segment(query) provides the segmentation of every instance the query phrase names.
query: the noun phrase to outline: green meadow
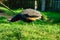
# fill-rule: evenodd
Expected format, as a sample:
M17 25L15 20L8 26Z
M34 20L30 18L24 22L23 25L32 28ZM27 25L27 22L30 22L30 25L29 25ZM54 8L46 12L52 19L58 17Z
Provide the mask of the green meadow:
M44 15L44 20L36 20L37 21L31 22L31 23L24 22L20 20L20 21L16 21L16 22L9 22L8 19L5 16L0 16L0 40L60 40L60 13L59 12L41 12ZM16 12L16 14L13 14L12 12L8 11L8 9L0 7L0 10L3 10L4 13L10 16L12 16L17 14L22 11L22 9L12 10ZM49 20L46 19L49 18ZM48 17L46 18L46 17ZM47 21L46 20L47 20Z

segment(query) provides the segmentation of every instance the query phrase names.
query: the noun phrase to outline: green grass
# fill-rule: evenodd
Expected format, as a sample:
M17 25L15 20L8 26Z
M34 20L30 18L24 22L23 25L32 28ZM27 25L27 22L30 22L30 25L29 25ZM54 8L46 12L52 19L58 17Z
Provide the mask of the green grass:
M22 11L22 9L13 10L13 12L12 12L6 8L2 7L0 7L0 10L4 12L5 14L9 15L13 15ZM16 13L13 13L14 12Z
M43 12L43 14L45 14L48 18L52 19L52 21L56 22L60 22L60 13L58 12Z
M9 22L5 19L3 21L3 18L0 24L0 40L20 40L18 39L25 40L60 40L60 24L51 24L40 22L41 23L37 22L38 23L34 22L30 23L26 23L22 21L14 22L15 23Z
M39 20L33 21L35 22L28 23L21 21L14 22L10 22L4 17L0 17L0 40L60 40L60 21L59 23L60 18L60 14L56 12L40 12L45 15L47 16L45 17L52 18L50 19L54 21L52 22ZM20 11L13 10L16 11L18 13ZM9 11L8 10L8 12L9 12Z

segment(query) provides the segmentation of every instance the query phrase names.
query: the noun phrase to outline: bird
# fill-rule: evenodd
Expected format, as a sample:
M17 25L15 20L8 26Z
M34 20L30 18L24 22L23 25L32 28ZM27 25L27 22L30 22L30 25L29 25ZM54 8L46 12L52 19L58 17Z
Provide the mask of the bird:
M26 22L31 22L42 18L42 14L38 11L33 9L28 8L30 9L25 9L21 12L14 16L10 21L11 22L16 22L14 21L22 20Z

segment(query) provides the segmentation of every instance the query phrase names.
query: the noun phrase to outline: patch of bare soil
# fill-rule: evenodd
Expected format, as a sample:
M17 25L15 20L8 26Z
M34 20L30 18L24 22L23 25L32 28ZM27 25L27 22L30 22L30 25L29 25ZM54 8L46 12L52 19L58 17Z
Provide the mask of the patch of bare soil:
M7 18L7 20L11 20L12 16L10 16L4 13L0 13L0 17L3 16Z

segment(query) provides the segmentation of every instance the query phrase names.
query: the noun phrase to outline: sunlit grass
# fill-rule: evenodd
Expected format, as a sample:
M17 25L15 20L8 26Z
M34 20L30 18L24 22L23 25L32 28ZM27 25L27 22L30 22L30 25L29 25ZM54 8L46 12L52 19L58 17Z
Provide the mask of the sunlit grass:
M60 22L59 24L57 23L55 24L51 23L53 24L43 22L35 21L31 23L27 23L22 21L12 22L8 22L7 19L2 17L2 19L0 19L1 23L0 21L0 40L60 40ZM5 20L6 20L6 21L5 22Z
M13 10L17 13L19 13L24 9L20 8L18 9Z
M37 20L33 22L29 23L27 23L22 21L10 22L5 18L7 17L2 16L4 17L0 17L0 40L60 40L60 22L57 20L60 19L60 14L56 12L43 12L41 13L46 15L46 17L50 18L55 22L57 23L48 22L48 21ZM17 13L19 13L20 10L21 12L21 9L16 9L18 10L13 10ZM4 12L6 13L10 13L9 12L7 9L8 12ZM6 10L2 9L5 11L6 11ZM12 14L11 12L10 14Z
M23 9L16 9L16 10L13 10L11 9L11 10L14 11L12 12L6 8L3 7L0 7L0 10L2 10L5 14L7 14L7 15L14 15L14 14L20 13ZM14 12L14 13L13 13Z

